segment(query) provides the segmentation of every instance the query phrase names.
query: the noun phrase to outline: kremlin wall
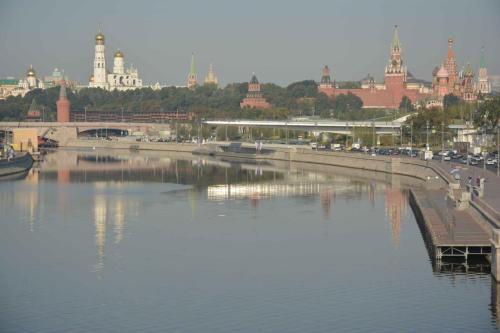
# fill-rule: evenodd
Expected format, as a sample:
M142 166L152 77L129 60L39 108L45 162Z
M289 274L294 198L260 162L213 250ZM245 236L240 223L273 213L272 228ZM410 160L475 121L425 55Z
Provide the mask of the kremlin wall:
M476 101L478 94L491 94L491 84L488 76L483 48L481 52L480 63L477 80L469 62L462 70L458 71L453 45L453 39L449 38L447 53L442 64L435 67L432 73L432 83L417 79L409 72L403 56L403 50L399 35L399 27L395 26L389 54L388 62L384 70L384 82L377 82L369 75L361 81L361 88L351 89L342 89L332 78L332 72L326 64L322 71L321 79L318 85L318 91L330 97L334 97L344 94L353 94L359 97L363 103L363 108L394 109L399 108L402 98L406 95L414 106L425 107L442 106L444 95L453 94L465 101ZM124 52L117 50L114 54L113 70L109 71L106 66L105 45L105 36L100 30L95 37L93 72L86 87L123 91L144 88L137 69L132 66L125 70ZM30 66L24 79L16 80L11 78L0 80L0 99L4 99L10 96L23 96L28 92L34 89L44 89L51 86L61 85L60 98L57 104L57 121L73 121L77 120L70 111L69 101L66 97L66 88L69 81L57 68L51 77L46 77L46 81L38 79L34 67ZM266 109L272 107L261 91L261 85L254 73L248 85L248 92L245 98L240 102L240 108L251 108ZM192 53L186 87L194 91L198 85L194 53ZM218 85L218 79L211 63L204 84ZM34 100L27 115L35 120L41 114L36 108ZM155 90L163 88L157 83L148 87ZM75 84L71 83L69 88L75 88Z

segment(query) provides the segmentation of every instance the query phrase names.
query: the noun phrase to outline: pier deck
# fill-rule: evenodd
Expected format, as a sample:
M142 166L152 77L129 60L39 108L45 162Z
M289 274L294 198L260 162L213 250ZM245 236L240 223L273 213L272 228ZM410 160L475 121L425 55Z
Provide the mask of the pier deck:
M440 259L444 257L463 257L467 259L470 255L475 255L484 256L491 253L490 233L486 230L476 221L476 217L466 211L459 211L448 205L447 200L445 200L446 194L445 190L412 190L412 206L419 221L424 230L426 241L435 259Z

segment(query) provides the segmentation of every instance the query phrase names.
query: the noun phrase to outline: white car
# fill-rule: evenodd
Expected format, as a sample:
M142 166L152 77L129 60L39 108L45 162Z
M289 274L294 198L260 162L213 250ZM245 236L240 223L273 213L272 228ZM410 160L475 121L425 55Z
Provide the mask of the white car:
M497 163L496 159L488 158L486 161L486 165L495 165Z
M451 159L451 157L447 155L445 156L444 157L444 161L450 161Z

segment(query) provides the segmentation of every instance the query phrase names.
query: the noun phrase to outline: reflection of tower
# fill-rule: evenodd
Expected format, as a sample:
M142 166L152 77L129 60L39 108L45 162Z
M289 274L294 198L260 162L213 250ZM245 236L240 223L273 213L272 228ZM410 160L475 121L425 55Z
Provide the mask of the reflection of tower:
M106 234L106 222L107 214L106 199L104 195L95 195L94 212L95 236L95 240L98 252L98 261L95 267L96 272L102 272L104 265L105 248Z
M372 206L373 207L375 203L375 197L376 187L376 183L375 181L371 181L369 184L369 188L368 195L369 200Z
M123 239L124 221L125 214L124 213L124 206L123 199L120 195L116 200L115 204L114 215L114 225L115 239L114 243L117 244Z
M385 193L385 204L386 214L389 219L391 226L392 239L398 246L400 239L401 219L402 213L404 209L406 201L403 193L399 187L387 187Z
M327 217L329 216L331 209L332 193L332 189L330 188L325 188L321 190L320 195L320 200L322 208L323 208L324 216Z

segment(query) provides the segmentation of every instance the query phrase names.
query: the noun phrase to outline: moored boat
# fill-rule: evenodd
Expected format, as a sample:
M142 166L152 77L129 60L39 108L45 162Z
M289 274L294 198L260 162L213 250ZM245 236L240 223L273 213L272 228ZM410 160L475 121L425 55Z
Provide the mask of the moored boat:
M21 174L27 172L32 166L34 161L32 157L29 153L25 152L16 154L18 155L10 159L4 158L0 158L0 178L17 174Z

